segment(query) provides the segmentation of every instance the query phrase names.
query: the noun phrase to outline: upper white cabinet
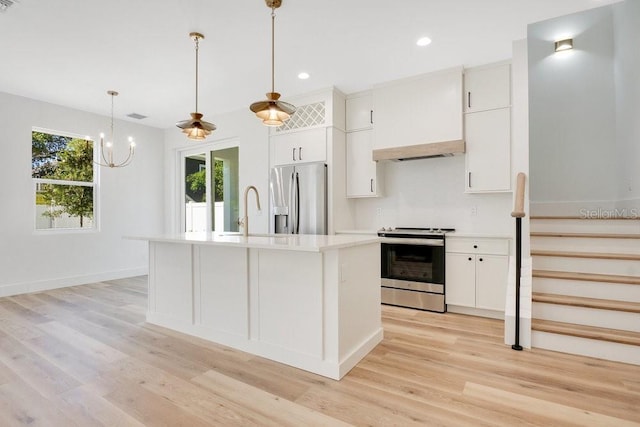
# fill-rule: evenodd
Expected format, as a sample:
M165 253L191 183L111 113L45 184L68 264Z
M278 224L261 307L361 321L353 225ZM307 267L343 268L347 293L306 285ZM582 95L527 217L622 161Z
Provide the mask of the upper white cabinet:
M382 195L382 183L381 174L382 166L372 160L373 140L373 117L372 96L371 92L364 92L349 96L346 101L346 126L347 130L346 139L346 196L350 198L365 197L376 197Z
M375 118L373 146L374 150L448 141L459 141L463 139L463 118L462 97L463 83L462 68L455 68L401 80L373 87L373 107Z
M466 167L467 171L466 186L466 192L488 192L509 191L511 187L511 153L510 108L499 109L467 114L465 116L466 138Z
M511 151L510 64L500 63L495 65L491 65L465 70L465 110L464 119L465 125L466 163L465 193L476 193L502 192L511 190Z
M474 112L506 107L509 107L511 103L510 94L510 87L511 83L510 74L510 64L499 64L501 65L474 68L465 70L464 82L465 86L464 109L465 112Z
M371 129L373 125L373 115L374 113L372 103L372 93L368 92L347 98L346 103L346 132L368 129Z
M311 129L271 136L272 160L272 166L300 163L304 163L326 161L327 157L327 137L325 128L314 128Z
M347 188L346 191L347 197L376 197L382 195L382 183L380 170L381 166L376 162L372 160L372 130L362 130L360 131L348 132L346 136L346 168L347 172L346 181Z

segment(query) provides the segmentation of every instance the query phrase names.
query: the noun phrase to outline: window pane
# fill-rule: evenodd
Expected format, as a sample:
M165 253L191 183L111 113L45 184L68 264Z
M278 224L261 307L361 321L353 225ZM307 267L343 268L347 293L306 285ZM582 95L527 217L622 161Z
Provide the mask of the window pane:
M32 136L32 177L36 178L88 182L93 182L93 141L33 131Z
M184 168L185 172L185 232L200 231L207 231L207 210L206 195L207 191L206 160L205 153L187 156L184 160L185 162Z
M36 206L36 229L83 228L93 228L93 209L94 188L91 186L47 184L37 183L35 200Z

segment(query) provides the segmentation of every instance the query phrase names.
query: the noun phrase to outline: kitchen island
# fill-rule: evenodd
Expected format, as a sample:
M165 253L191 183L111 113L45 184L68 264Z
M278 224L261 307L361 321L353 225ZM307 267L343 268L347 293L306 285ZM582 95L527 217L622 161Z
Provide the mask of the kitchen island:
M219 235L208 233L188 233L184 234L136 238L149 241L149 296L147 316L148 322L202 338L334 379L340 379L382 340L380 301L380 245L378 236L332 235Z

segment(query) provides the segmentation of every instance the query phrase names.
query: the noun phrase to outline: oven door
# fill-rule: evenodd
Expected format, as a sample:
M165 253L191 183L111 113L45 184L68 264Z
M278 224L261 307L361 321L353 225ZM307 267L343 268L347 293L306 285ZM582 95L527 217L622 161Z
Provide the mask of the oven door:
M444 294L445 267L444 252L444 244L442 240L419 239L384 239L381 245L381 270L382 286L386 287Z

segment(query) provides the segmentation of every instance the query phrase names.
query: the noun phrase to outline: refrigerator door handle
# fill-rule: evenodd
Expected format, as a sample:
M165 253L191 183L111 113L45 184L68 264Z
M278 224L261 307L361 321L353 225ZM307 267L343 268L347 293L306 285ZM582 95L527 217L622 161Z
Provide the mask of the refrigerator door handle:
M294 234L299 234L300 222L300 193L299 176L297 172L295 174L295 213L296 211L295 218L295 229Z
M294 189L295 181L294 177L296 172L292 172L290 176L289 195L288 205L289 207L289 220L290 228L288 232L290 234L295 233L295 226L296 220L295 218L297 214L294 204L294 195L295 187Z

